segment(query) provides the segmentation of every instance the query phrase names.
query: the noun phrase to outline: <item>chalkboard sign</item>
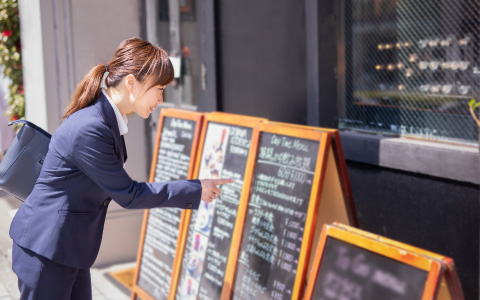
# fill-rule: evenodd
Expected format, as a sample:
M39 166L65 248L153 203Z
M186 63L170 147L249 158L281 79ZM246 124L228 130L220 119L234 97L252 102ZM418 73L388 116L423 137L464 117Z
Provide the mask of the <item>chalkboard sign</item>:
M244 219L242 236L238 238L239 245L234 246L240 251L231 254L232 262L222 295L227 299L232 292L234 299L292 299L297 294L305 278L305 264L310 252L313 234L311 229L314 225L319 195L318 191L319 181L324 160L322 153L325 149L328 134L272 124L263 124L259 126L260 134L255 161L255 165L247 201L248 207L244 216L238 216Z
M157 209L146 210L139 253L137 274L135 282L137 292L144 295L142 299L166 299L172 284L171 280L175 265L175 260L177 248L177 242L180 235L182 215L182 210L175 208L155 208ZM202 117L199 113L166 109L161 112L154 157L152 163L150 181L159 182L186 179L190 178L193 172L196 152Z
M345 299L373 299L396 300L435 299L438 292L439 280L444 272L451 272L454 263L448 258L364 232L341 224L333 225L325 225L318 247L314 266L306 292L305 299L322 299L326 300ZM452 299L463 299L463 295L459 296ZM461 290L459 283L456 289ZM453 288L456 284L450 284Z
M244 186L244 178L247 166L247 161L251 152L254 127L259 123L260 119L218 113L208 114L205 122L201 145L202 151L197 163L198 167L196 171L199 179L218 178L234 178L236 183L223 185L221 194L213 203L202 202L197 211L192 211L188 231L186 235L186 245L183 255L182 267L179 276L179 283L175 299L220 299L222 288L238 208Z
M419 269L403 263L350 244L334 238L327 238L327 239L319 274L318 273L313 299L374 299L409 300L422 299L426 280L428 275L427 271Z

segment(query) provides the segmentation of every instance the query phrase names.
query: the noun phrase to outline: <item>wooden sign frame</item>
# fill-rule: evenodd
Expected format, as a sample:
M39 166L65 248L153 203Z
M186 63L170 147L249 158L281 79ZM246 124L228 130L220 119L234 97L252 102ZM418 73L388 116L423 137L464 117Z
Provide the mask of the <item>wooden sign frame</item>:
M241 210L243 195L247 192L250 187L246 182L251 180L248 177L253 167L252 158L258 142L258 127L261 123L266 121L267 119L220 112L206 113L203 120L202 131L200 136L200 140L196 159L195 169L193 173L195 177L198 177L200 170L206 136L209 122L213 122L228 125L246 127L252 129L251 146L248 154L246 167L245 170L244 184L242 188L240 201L237 213L237 220ZM189 209L182 217L182 240L180 244L179 252L177 252L179 266L174 274L175 280L171 280L178 284L181 273L181 266L184 256L192 212ZM171 300L175 299L177 292L178 286L172 286L169 295L168 299ZM234 240L237 222L235 224L232 240L231 249L234 245L233 242ZM227 263L227 270L228 268L228 261Z
M348 217L350 226L359 227L359 222L355 204L348 174L348 171L341 141L340 134L338 130L319 128L323 131L329 132L332 138L332 143L331 143L333 152L337 167L339 168L340 182L343 192L346 210Z
M285 126L289 126L297 128L301 128L309 130L324 132L330 134L332 140L331 144L336 164L339 169L338 171L340 176L340 183L342 188L343 198L345 202L345 206L347 213L350 225L359 228L359 222L355 204L348 174L348 171L341 141L340 132L338 129L332 129L328 128L316 127L305 125L300 125L287 123L277 122L272 122L273 124L277 124Z
M258 125L259 134L259 138L253 149L254 152L248 164L249 172L244 181L246 189L242 196L237 216L230 254L225 275L221 299L230 299L233 292L233 286L235 278L239 252L251 193L250 191L254 173L254 169L259 149L260 137L261 133L269 133L303 139L313 140L319 142L319 147L310 197L308 206L302 245L300 251L295 282L292 293L292 299L300 299L302 294L306 278L308 261L310 257L315 231L321 192L321 185L319 184L325 176L327 160L327 155L325 155L330 147L331 137L329 133L316 131L298 126L292 126L282 125L278 123L263 123Z
M446 287L448 288L450 297L443 294L447 299L464 300L463 293L455 269L452 259L418 248L395 241L342 224L338 223L323 226L322 233L317 248L314 261L314 265L310 274L304 300L308 300L312 299L316 281L319 273L326 244L327 238L331 237L399 262L403 263L424 271L428 273L422 297L422 300L427 300L436 299L440 289L440 281L444 275L447 282Z
M159 117L155 148L153 154L151 166L149 182L154 182L156 167L158 159L158 153L160 148L161 138L161 134L163 129L164 119L168 117L176 118L186 120L195 121L196 125L192 142L192 147L190 156L190 160L187 179L193 179L194 169L196 161L199 139L199 134L202 130L204 114L202 113L169 108L167 109L162 109ZM139 297L144 300L155 300L147 292L137 285L139 279L141 262L143 253L143 249L148 222L149 214L150 209L145 209L139 245L139 249L137 255L137 263L131 297L132 300L137 299L136 297ZM172 275L170 285L170 290L177 285L174 274L178 273L180 267L180 263L178 257L179 249L182 248L181 243L183 242L182 235L185 222L181 221L179 227L179 235L177 238L177 245L176 252L172 267ZM183 221L188 210L182 210L180 217Z

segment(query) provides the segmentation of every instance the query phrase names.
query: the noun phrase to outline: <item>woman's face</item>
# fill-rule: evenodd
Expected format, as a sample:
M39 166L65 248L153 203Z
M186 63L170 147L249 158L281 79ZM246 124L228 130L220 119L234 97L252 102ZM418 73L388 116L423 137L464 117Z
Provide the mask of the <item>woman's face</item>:
M143 118L148 118L150 114L158 105L163 103L163 93L166 86L154 86L150 88L144 93L140 95L140 97L135 99L133 107L133 111L139 115Z

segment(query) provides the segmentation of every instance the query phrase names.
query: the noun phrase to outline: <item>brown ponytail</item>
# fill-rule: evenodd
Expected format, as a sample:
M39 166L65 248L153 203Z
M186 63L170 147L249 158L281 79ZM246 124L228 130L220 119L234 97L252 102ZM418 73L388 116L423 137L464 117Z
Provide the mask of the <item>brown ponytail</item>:
M87 74L77 86L73 95L70 103L65 112L63 119L75 112L81 109L90 105L99 95L101 91L100 88L102 78L105 71L105 65L97 65L88 72Z
M124 77L130 74L134 75L137 80L143 83L148 79L152 81L148 88L159 85L163 86L168 84L174 79L174 70L166 52L161 48L138 38L130 38L122 42L117 49L115 53L108 63L108 69L109 73L105 81L107 87L114 87L118 85ZM73 95L70 103L62 117L65 118L77 111L88 106L99 97L101 90L101 81L106 69L106 65L97 65L91 69L77 86Z

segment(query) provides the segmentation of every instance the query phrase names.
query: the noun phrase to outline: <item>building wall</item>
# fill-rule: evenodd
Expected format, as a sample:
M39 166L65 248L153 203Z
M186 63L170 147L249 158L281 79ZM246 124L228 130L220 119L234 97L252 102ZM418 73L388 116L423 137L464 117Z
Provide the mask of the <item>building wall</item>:
M26 118L53 133L61 123L61 116L76 85L93 66L106 63L122 40L140 35L140 1L122 0L97 1L93 0L55 0L51 1L29 0L19 0L20 11L26 106ZM96 265L100 265L135 260L138 247L143 211L126 211L112 201L107 216L102 245ZM146 122L137 115L129 115L129 133L125 136L128 152L127 171L132 178L139 181L145 181L149 170L145 129Z
M277 121L306 124L307 120L306 85L305 32L305 8L302 2L290 1L227 1L218 3L217 40L218 49L217 68L219 106L222 111L268 118Z

